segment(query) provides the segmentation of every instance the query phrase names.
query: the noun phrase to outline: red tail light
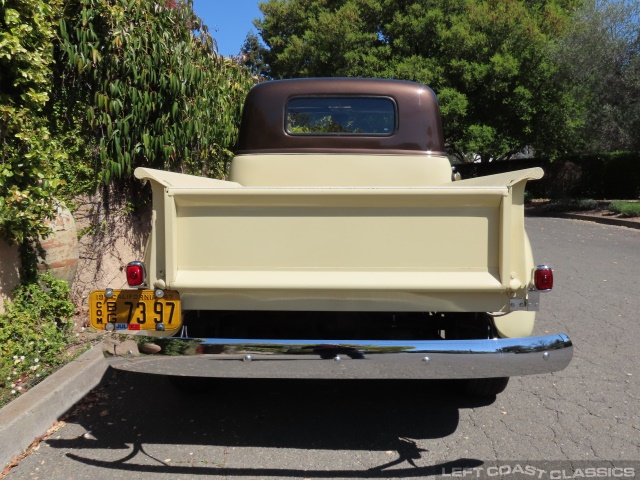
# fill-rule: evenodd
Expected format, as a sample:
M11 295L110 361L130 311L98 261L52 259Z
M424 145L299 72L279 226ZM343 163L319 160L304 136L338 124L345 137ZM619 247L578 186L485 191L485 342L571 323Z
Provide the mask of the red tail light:
M553 271L550 266L545 265L537 266L534 272L534 283L536 290L541 291L548 291L552 290L553 286Z
M135 287L144 285L146 281L146 275L145 268L143 263L138 261L134 261L129 263L126 268L126 275L128 286Z

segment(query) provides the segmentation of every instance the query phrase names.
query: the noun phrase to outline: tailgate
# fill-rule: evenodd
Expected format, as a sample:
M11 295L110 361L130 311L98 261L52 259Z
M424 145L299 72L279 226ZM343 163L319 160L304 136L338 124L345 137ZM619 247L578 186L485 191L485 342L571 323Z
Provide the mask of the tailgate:
M154 246L155 274L167 287L181 291L186 308L201 308L205 298L215 298L220 309L293 308L328 310L335 309L381 310L498 311L508 309L510 290L524 288L523 278L524 236L522 197L524 183L532 174L506 178L499 175L482 185L470 180L439 187L411 188L247 188L234 183L200 179L190 185L187 176L139 169L135 175L154 180Z

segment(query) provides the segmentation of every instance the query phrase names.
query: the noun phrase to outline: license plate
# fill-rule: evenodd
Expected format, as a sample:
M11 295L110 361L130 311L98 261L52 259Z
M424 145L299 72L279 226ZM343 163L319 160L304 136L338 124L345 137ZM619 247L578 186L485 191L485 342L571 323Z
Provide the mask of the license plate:
M104 291L91 291L89 298L89 313L90 325L94 328L100 330L130 331L141 330L174 330L179 328L181 324L181 302L177 291L165 290L163 298L156 298L153 290L113 290L112 298L107 298ZM112 324L113 328L106 326Z

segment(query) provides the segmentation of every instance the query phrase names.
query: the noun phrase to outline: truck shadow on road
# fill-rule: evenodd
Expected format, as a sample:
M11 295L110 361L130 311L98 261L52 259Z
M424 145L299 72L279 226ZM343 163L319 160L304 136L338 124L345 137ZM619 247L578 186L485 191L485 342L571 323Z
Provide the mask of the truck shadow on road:
M437 381L261 380L216 380L205 393L191 394L174 389L165 377L110 370L100 385L73 408L65 418L66 422L79 425L88 433L72 438L48 439L50 447L67 450L68 457L82 463L111 470L190 475L217 475L254 477L359 478L388 478L390 466L394 477L416 478L450 472L455 468L474 468L484 463L475 459L460 459L453 462L430 464L428 451L417 444L419 440L444 438L455 432L459 421L459 410L491 404L492 400L471 400L454 393L449 382ZM395 452L387 463L365 470L334 469L310 470L304 468L229 468L222 462L170 464L147 453L144 446L160 444L184 446L187 451L190 445L229 449L238 447L297 449L318 450ZM96 449L124 451L122 457L114 461L112 451L108 461L88 452ZM139 461L141 455L147 457L143 463Z

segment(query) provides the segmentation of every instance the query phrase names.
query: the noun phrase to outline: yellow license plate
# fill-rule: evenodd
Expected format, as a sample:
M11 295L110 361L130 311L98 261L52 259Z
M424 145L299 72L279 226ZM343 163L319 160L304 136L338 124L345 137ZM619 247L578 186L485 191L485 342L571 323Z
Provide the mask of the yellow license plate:
M89 298L89 313L90 325L94 328L100 330L128 331L143 330L175 330L181 326L181 303L178 291L165 290L163 298L156 298L153 290L113 290L112 298L107 298L104 291L91 291ZM111 323L114 327L106 327Z

